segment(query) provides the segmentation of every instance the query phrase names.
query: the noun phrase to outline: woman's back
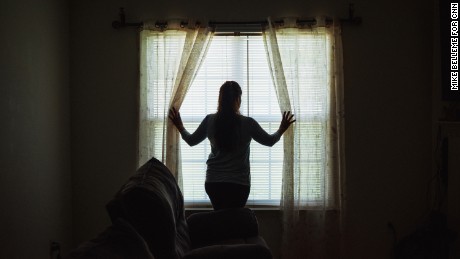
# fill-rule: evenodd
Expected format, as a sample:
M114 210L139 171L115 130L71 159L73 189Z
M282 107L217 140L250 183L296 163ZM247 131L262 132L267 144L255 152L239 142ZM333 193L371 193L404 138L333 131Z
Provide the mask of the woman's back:
M253 118L240 115L238 115L238 126L233 129L238 131L237 139L233 139L234 145L231 150L224 149L219 147L216 142L216 124L217 114L209 114L202 122L196 131L192 134L186 132L181 132L182 138L190 145L194 145L200 142L206 137L210 140L211 146L211 150L207 162L207 167L206 182L229 182L247 185L250 185L250 176L249 178L250 166L249 160L250 152L250 145L252 138L263 145L270 146L274 145L280 138L281 134L277 132L271 135L264 131L258 123Z
M294 122L293 117L289 112L284 112L282 121L279 129L273 134L269 134L252 118L241 115L239 110L241 105L241 96L242 92L239 84L233 81L227 81L220 87L217 113L207 115L193 134L190 134L184 127L178 111L172 106L169 117L178 129L182 137L191 147L201 142L206 138L210 139L211 149L207 162L205 189L215 209L239 207L244 207L248 198L250 190L250 165L249 161L250 153L250 142L253 139L263 145L271 146L278 142L284 131Z

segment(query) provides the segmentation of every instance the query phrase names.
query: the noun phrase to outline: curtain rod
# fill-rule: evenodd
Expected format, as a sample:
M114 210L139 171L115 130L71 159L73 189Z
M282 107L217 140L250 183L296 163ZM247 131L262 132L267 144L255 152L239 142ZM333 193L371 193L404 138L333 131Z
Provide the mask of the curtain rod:
M124 8L120 8L119 15L119 20L111 22L114 29L118 29L126 27L143 27L144 23L142 22L132 22L130 23L126 22ZM215 21L211 21L207 24L212 27L223 25L241 25L239 26L248 25L260 25L264 26L269 25L267 21L243 21L231 22ZM358 25L362 23L362 18L354 15L354 4L349 4L349 16L346 18L339 18L340 22L354 25ZM317 20L313 18L311 19L303 19L297 20L297 24L302 25L315 25ZM155 26L159 28L167 28L167 22L156 22ZM329 25L334 21L330 18L326 18L326 24ZM278 20L273 23L283 25L284 24L283 20ZM181 22L179 26L184 27L188 25L188 22ZM200 21L195 24L200 25Z

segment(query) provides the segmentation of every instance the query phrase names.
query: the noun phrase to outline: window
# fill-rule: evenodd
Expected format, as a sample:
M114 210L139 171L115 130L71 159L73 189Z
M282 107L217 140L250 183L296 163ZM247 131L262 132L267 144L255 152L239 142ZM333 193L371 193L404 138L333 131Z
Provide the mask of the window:
M296 108L296 129L306 132L295 148L301 156L294 158L294 164L308 169L308 173L296 181L307 181L308 188L300 191L300 198L313 206L325 199L324 194L332 193L330 175L324 174L326 165L326 150L328 119L330 68L330 48L329 37L325 31L317 31L294 36L287 31L279 34L279 46L283 63L296 65L284 67L287 85L295 84L302 88L292 88L288 94L302 96L292 103ZM242 115L254 117L268 133L275 133L282 118L266 55L263 39L259 34L250 36L214 36L205 57L187 94L180 110L185 127L190 132L194 132L205 116L216 111L219 89L223 82L230 80L238 81L243 90L241 110ZM166 85L174 81L174 67L178 66L181 55L171 55L170 53L180 53L185 35L179 31L166 31L164 32L146 32L142 39L142 56L141 83L146 89L146 103L141 105L148 107L141 123L149 130L139 133L151 135L139 137L147 141L140 147L152 149L148 154L161 158L165 135L164 117L167 113L169 96ZM278 206L281 198L282 169L283 165L283 138L274 147L266 147L251 141L251 191L247 205L267 205ZM183 192L186 205L193 206L208 204L209 200L204 189L206 162L210 149L210 143L206 140L197 146L189 147L184 141L180 142L182 164ZM168 34L169 40L165 40L164 34ZM164 63L171 67L165 68Z
M278 128L281 120L281 116L275 91L271 78L264 47L262 36L214 36L205 59L187 95L181 108L181 115L186 129L192 132L196 129L201 121L207 114L216 112L217 108L219 89L223 82L230 80L237 81L243 89L241 111L243 115L254 117L268 133L274 133ZM283 156L283 141L281 140L272 147L263 146L253 140L251 144L251 191L248 204L269 205L278 205L281 194L281 183ZM186 202L200 203L208 200L204 187L206 167L206 160L210 151L209 141L207 140L194 147L189 147L185 142L181 141L183 182L183 191Z

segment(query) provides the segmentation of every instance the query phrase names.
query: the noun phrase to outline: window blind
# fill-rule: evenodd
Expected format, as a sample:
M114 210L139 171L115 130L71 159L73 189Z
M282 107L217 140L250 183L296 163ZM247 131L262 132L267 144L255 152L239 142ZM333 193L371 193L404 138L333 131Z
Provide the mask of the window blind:
M214 37L205 60L200 69L187 95L181 108L181 114L185 127L192 133L206 115L217 111L219 87L227 80L233 80L239 82L243 92L242 97L241 114L253 117L269 133L273 133L278 129L281 119L281 115L267 62L265 50L261 36L218 36ZM283 156L283 145L282 140L270 148L252 141L250 161L251 165L251 191L248 204L278 205L281 193L281 179ZM206 160L210 151L210 145L208 140L196 146L190 148L185 142L181 142L182 158L183 186L185 201L190 205L196 205L205 203L209 201L204 189L204 185L206 169Z
M238 81L243 90L241 109L241 114L255 118L268 133L273 133L278 129L281 118L281 113L272 81L262 36L214 36L206 57L197 74L187 94L180 110L184 125L189 132L194 132L204 117L217 111L219 87L227 80ZM290 33L279 33L278 38L282 59L291 59L286 64L296 63L296 67L285 67L284 70L290 96L302 96L291 100L302 100L293 104L297 121L293 126L306 133L300 140L296 140L299 157L294 158L295 167L309 168L308 175L295 182L308 181L308 187L300 192L300 199L307 200L309 204L320 203L324 198L324 189L328 190L331 176L324 174L326 151L326 137L328 118L328 84L330 79L329 48L329 39L326 33L307 33L293 37ZM170 93L165 90L165 80L174 80L174 71L163 66L163 59L173 56L164 53L173 52L180 53L184 38L180 32L171 32L176 39L165 45L161 33L152 33L143 39L143 56L144 63L141 77L147 87L147 101L148 111L147 120L140 122L147 124L153 135L148 141L154 155L162 154L161 150L164 143L164 121ZM279 205L281 194L283 155L283 139L272 147L265 147L252 140L250 157L251 171L251 191L247 205ZM190 147L182 140L180 144L182 161L183 191L186 206L192 207L210 205L204 186L206 170L206 161L210 151L210 145L207 139L196 146ZM298 88L289 88L292 84L302 85ZM180 63L179 59L167 64Z

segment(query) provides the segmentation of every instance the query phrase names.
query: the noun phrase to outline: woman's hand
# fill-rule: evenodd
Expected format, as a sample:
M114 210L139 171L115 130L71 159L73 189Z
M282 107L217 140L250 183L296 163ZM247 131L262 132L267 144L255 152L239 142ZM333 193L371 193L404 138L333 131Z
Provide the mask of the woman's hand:
M294 115L289 111L285 112L283 112L283 117L278 131L282 134L290 127L290 125L296 121L295 119L293 120Z
M168 116L179 131L180 132L184 130L185 129L182 122L180 115L180 113L173 107L174 108L170 109L169 114Z

